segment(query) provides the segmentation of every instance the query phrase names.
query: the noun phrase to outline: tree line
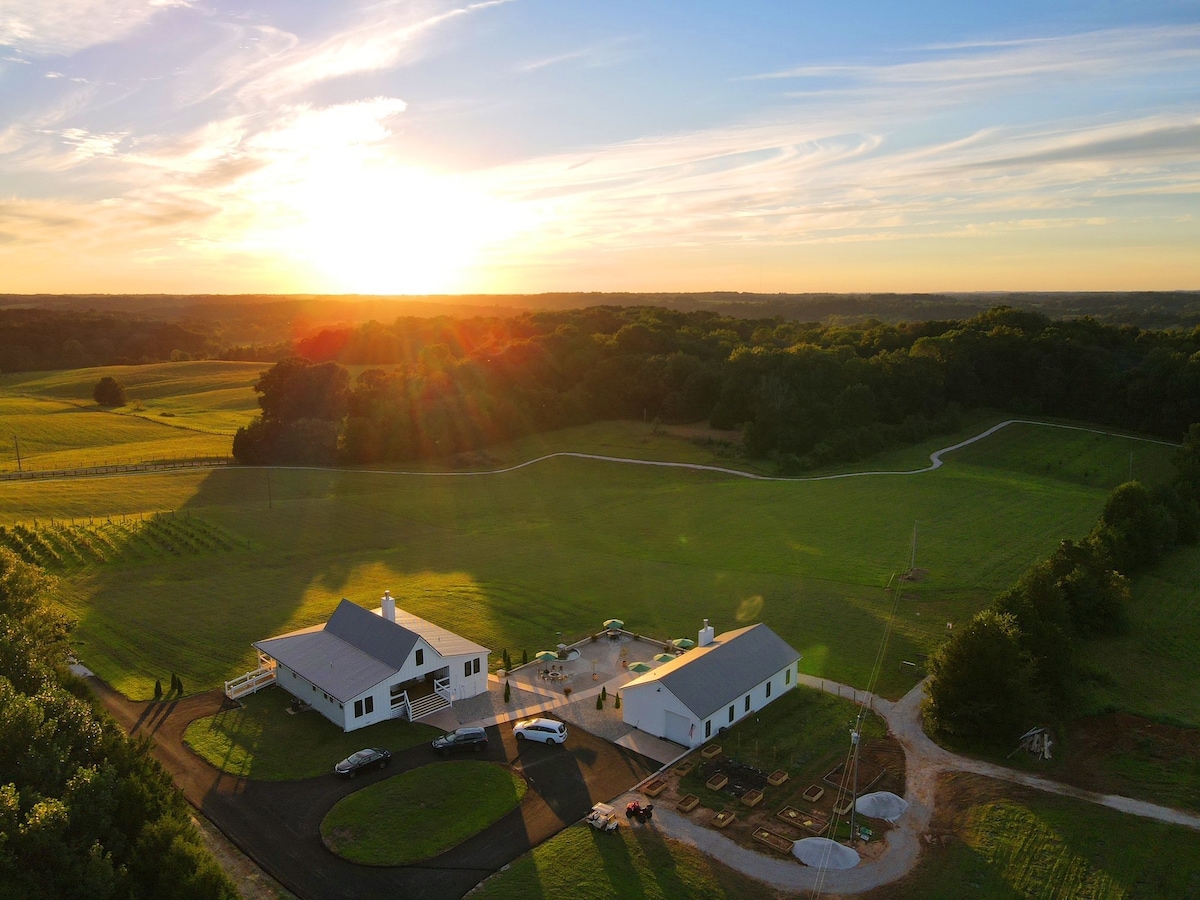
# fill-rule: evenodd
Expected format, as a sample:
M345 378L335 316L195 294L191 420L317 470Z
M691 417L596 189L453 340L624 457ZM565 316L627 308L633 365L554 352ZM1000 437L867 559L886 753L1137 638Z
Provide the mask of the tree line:
M963 409L994 408L1016 414L1070 417L1177 440L1200 415L1200 331L1150 331L1086 319L1059 321L1040 313L999 306L964 320L838 325L721 316L714 312L609 306L532 312L507 317L411 318L322 331L296 343L297 356L277 363L258 383L262 417L237 435L233 455L245 462L373 463L450 456L526 433L605 419L641 418L675 422L709 421L715 428L742 428L746 454L775 460L784 472L859 458L957 428ZM368 366L351 381L345 365Z
M0 546L0 895L7 898L70 897L96 900L168 897L189 900L233 900L237 891L201 843L184 800L158 763L149 755L147 742L129 739L97 705L85 684L66 671L68 625L46 600L50 577Z
M934 731L968 742L1010 744L1032 725L1067 714L1077 696L1080 674L1074 662L1074 648L1081 642L1102 635L1118 633L1127 627L1128 577L1148 569L1178 545L1195 545L1200 537L1200 424L1193 424L1175 460L1176 475L1170 483L1151 490L1135 481L1118 486L1110 495L1093 530L1081 541L1064 540L1050 557L1036 564L929 657L930 680L926 700L926 721Z

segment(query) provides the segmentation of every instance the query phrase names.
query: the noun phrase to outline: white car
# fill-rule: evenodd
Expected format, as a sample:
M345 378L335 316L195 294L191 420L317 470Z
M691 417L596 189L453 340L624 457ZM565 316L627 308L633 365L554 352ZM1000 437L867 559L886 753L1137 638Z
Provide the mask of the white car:
M565 725L559 721L543 718L534 718L518 721L514 727L514 735L519 741L527 740L560 745L564 744L567 738L567 733Z

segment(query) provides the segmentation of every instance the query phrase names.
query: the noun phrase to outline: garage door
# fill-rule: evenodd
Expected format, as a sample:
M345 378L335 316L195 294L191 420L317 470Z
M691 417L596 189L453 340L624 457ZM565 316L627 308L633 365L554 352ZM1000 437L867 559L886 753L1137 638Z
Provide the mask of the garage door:
M689 719L685 717L670 711L665 711L665 727L664 736L669 740L685 746L690 746L691 741L689 735L691 724Z

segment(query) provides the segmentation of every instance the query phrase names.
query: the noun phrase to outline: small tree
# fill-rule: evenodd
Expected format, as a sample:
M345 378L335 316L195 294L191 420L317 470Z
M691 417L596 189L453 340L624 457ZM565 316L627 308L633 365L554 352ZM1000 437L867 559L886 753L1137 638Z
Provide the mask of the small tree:
M607 695L606 686L602 686L600 694L600 700L607 700Z
M511 688L510 684L506 679L505 683L504 694L504 702L508 704L511 700Z
M527 665L529 660L528 653L527 649L522 649L522 665Z
M621 709L621 697L619 693L615 697L614 709Z
M126 405L126 395L125 386L111 376L104 376L96 384L93 391L93 397L99 405L110 407L119 407Z
M161 682L161 679L156 679L154 689L154 699L157 701L162 699L163 695L163 690Z
M596 701L596 709L601 711L604 707L604 700L602 696L598 695Z
M509 652L506 647L502 652L502 656L503 666L506 672L511 669L511 660Z

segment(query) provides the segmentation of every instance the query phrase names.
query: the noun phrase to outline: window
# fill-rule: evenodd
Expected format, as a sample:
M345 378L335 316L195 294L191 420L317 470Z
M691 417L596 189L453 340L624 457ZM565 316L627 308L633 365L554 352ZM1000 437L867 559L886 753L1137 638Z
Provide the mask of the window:
M424 659L423 652L423 648L417 648L415 655L415 664L418 666L423 665Z
M748 693L744 699L744 711L748 713L751 709L751 697Z
M771 695L771 688L772 686L771 681L768 680L766 683L765 691L765 695L768 699Z
M373 712L374 705L372 696L365 697L364 705L365 713L369 714Z
M711 737L712 726L711 719L705 721L705 737L707 738Z
M734 720L735 716L735 705L730 705L728 709L728 720L731 724Z
M474 658L472 667L474 675L480 672L480 658Z
M464 664L464 676L469 677L472 673L472 668L471 661L467 660Z
M360 698L359 700L355 700L354 707L354 717L357 718L362 716L363 712L363 702Z
M791 682L791 671L790 666L785 672L785 685L790 684Z

